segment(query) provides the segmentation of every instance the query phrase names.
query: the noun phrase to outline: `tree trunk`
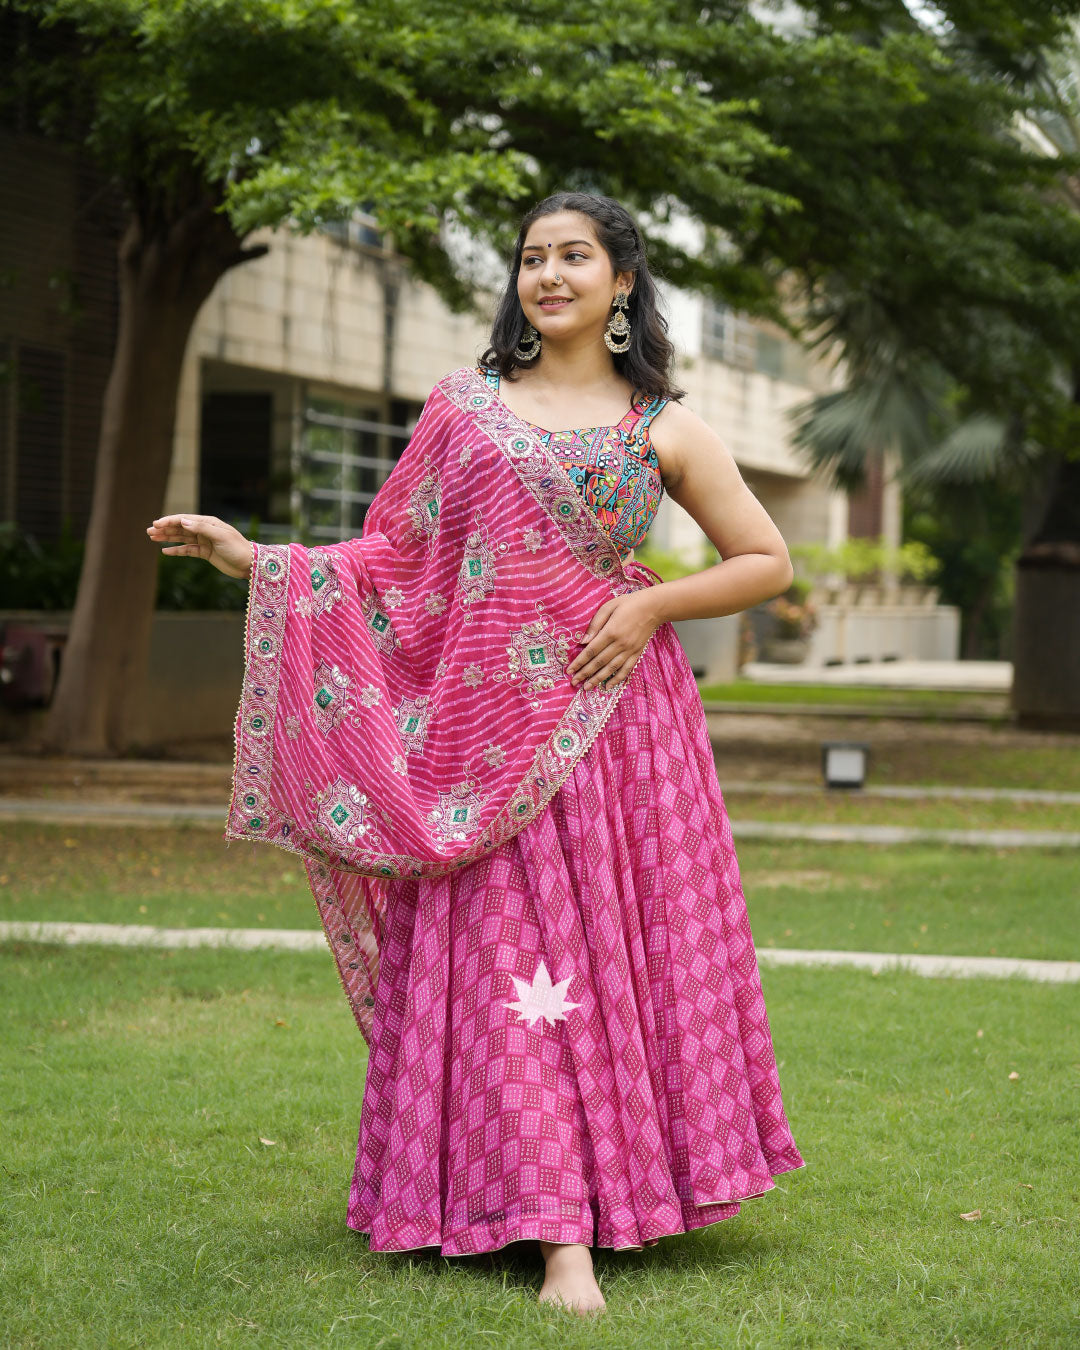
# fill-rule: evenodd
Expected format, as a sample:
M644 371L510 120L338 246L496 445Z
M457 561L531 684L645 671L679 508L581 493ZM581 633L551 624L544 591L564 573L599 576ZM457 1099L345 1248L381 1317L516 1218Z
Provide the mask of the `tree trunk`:
M1054 467L1042 520L1017 562L1013 643L1014 665L1012 704L1019 726L1080 731L1080 459L1062 456ZM1074 401L1080 404L1080 371L1074 381Z
M981 659L982 626L985 616L989 608L997 581L996 576L983 579L974 599L968 606L963 616L963 636L961 650L961 659L968 660Z
M146 673L156 588L159 548L147 539L146 528L162 511L171 461L178 388L184 354L196 314L227 268L267 250L245 249L204 188L170 219L150 227L137 211L130 220L119 248L119 318L117 347L106 391L84 560L57 686L42 739L47 750L84 755L119 753L131 747L139 731L133 719Z

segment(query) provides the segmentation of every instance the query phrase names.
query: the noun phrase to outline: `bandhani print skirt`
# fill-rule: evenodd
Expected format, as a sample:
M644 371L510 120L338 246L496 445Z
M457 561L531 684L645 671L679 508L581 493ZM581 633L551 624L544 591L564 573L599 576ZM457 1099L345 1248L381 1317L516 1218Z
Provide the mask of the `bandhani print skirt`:
M804 1166L785 1115L746 903L696 683L674 631L667 623L655 631L604 730L541 815L490 856L445 877L394 881L388 896L370 1054L347 1220L377 1251L437 1247L446 1255L486 1252L523 1239L634 1249L739 1214L741 1200L772 1190L775 1176Z

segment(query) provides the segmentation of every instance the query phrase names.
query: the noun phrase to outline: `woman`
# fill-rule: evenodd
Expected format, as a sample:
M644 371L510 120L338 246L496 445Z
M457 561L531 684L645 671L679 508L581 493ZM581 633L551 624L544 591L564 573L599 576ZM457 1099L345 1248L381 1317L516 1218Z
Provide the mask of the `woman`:
M604 1308L589 1247L637 1247L738 1214L740 1200L773 1188L772 1176L804 1166L785 1118L745 901L696 686L670 621L735 613L786 590L793 573L784 542L713 430L676 400L672 354L639 232L628 212L610 198L574 193L550 197L525 216L484 362L440 380L403 455L369 509L362 538L326 548L254 545L215 517L165 516L147 530L169 556L203 556L228 575L252 577L229 838L263 839L302 854L344 986L370 1051L348 1220L379 1251L438 1245L444 1254L489 1251L518 1240L538 1240L547 1268L540 1297L586 1313ZM665 491L689 510L724 560L692 577L665 583L631 559Z

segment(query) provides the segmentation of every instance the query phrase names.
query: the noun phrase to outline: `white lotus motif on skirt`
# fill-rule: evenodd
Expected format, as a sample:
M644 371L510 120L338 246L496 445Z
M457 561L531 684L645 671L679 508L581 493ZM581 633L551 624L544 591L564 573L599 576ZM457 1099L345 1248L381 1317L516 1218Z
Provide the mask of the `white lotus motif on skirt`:
M553 985L545 963L542 959L531 983L511 975L518 994L518 1000L503 1005L509 1009L518 1012L531 1028L537 1020L543 1018L553 1026L557 1020L566 1020L566 1013L581 1005L566 1000L565 995L573 977L569 977Z

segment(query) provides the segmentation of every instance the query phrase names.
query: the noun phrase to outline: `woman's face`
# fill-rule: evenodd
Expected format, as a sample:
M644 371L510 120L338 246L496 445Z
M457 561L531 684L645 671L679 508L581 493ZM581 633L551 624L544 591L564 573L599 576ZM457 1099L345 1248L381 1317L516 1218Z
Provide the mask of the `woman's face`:
M621 288L629 293L633 280L633 273L615 273L610 257L600 244L590 217L579 212L561 212L541 217L530 226L524 242L517 282L518 296L527 321L533 324L543 338L570 338L594 336L599 341L608 322L615 293Z

